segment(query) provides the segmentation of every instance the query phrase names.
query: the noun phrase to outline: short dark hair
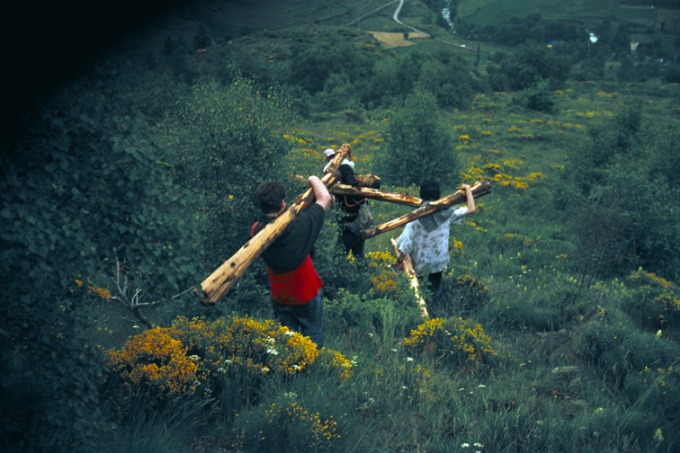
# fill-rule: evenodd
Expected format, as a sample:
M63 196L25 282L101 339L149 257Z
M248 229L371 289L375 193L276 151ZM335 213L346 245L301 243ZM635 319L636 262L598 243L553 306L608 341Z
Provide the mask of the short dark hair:
M275 181L273 182L267 182L260 185L257 190L256 194L260 209L265 213L273 213L278 212L281 208L281 203L285 198L285 187L282 182Z
M338 169L340 173L341 177L340 179L342 183L348 185L357 187L359 184L355 176L353 168L349 165L343 163Z
M440 198L440 188L438 182L433 180L427 180L421 184L420 189L420 198L424 201L429 201L436 200Z

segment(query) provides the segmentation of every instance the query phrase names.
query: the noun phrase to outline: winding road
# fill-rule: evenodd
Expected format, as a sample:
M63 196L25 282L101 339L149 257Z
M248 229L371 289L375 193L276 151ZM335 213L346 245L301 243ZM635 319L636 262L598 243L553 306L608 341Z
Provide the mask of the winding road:
M422 34L424 38L431 38L430 34L407 24L403 22L399 19L399 15L404 4L405 0L393 0L361 16L347 24L344 26L350 26L355 24L364 18L384 9L389 6L398 2L398 4L393 15L393 20L397 23L409 29L414 32ZM467 50L471 50L464 44L460 44L439 38L433 38L443 43Z

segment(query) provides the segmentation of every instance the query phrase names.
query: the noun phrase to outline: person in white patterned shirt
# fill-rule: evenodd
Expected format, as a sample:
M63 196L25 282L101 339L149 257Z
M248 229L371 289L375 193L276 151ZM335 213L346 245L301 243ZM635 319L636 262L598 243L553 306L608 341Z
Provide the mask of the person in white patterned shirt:
M466 193L466 206L446 208L407 224L402 233L397 240L397 246L399 253L397 260L397 266L401 270L405 256L411 256L416 273L420 277L427 275L433 297L433 305L437 305L441 296L442 288L442 275L449 262L449 233L451 224L460 224L465 216L476 212L475 200L469 185L464 184L459 187ZM423 205L440 198L440 190L438 182L429 180L423 183L420 188L420 196L423 201Z

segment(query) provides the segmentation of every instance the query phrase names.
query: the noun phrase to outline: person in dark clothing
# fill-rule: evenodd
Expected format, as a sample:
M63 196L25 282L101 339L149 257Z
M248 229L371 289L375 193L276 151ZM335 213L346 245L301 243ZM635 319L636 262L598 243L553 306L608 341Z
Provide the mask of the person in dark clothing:
M323 306L321 290L323 283L311 261L314 245L320 233L326 211L331 202L331 197L326 187L317 176L310 176L309 181L317 201L307 209L302 211L288 226L280 237L275 240L262 254L269 278L274 315L281 324L310 338L319 348L323 348ZM258 186L257 197L262 213L259 220L253 225L251 233L254 235L286 210L285 186L279 182L269 182Z
M361 235L351 231L349 225L357 219L361 206L368 201L366 197L347 195L337 195L335 198L337 203L339 203L341 212L341 216L339 220L340 232L339 238L347 254L351 252L356 259L361 260L364 258L364 253L365 239ZM352 167L348 165L342 164L338 169L340 173L340 183L354 187L359 187L359 183L356 178ZM377 183L377 187L372 188L379 188L381 184Z

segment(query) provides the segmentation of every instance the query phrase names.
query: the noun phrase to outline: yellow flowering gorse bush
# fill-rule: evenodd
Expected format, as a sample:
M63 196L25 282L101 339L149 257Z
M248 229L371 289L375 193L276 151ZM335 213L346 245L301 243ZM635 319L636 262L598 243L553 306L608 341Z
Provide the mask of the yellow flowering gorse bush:
M171 337L169 329L163 328L153 328L131 338L122 349L109 351L108 364L111 369L119 373L124 382L124 386L139 385L148 385L153 389L169 395L177 395L187 392L195 383L197 379L198 366L193 358L187 355L187 347L179 340Z
M310 433L309 448L332 448L333 442L341 439L337 424L332 415L327 418L322 418L319 412L310 412L294 400L286 404L272 403L266 411L265 416L268 424L273 426L278 429L290 429L293 425L302 432Z
M663 327L672 319L677 321L680 316L680 292L675 284L653 273L649 273L641 269L639 269L627 277L627 281L633 286L633 294L637 304L645 307L647 311L654 314L658 327Z
M397 289L397 282L396 275L390 270L389 266L395 262L394 256L388 251L368 252L368 267L372 270L370 280L374 289L381 293L394 293Z
M259 378L272 374L294 375L310 367L321 356L320 366L328 368L338 379L346 379L351 374L352 365L341 353L324 348L321 352L309 338L292 331L272 320L259 321L246 317L234 317L229 320L220 319L210 323L198 318L190 319L179 317L170 328L154 328L133 337L119 350L109 350L109 368L120 375L126 386L147 383L169 396L183 393L192 388L209 382L212 376L228 376L231 372L242 371Z
M475 324L471 321L460 317L448 319L438 318L431 319L419 325L416 329L412 330L409 336L403 340L403 344L408 348L416 352L429 355L453 362L458 365L469 365L484 361L488 356L496 354L491 345L491 339L484 331L480 324Z

